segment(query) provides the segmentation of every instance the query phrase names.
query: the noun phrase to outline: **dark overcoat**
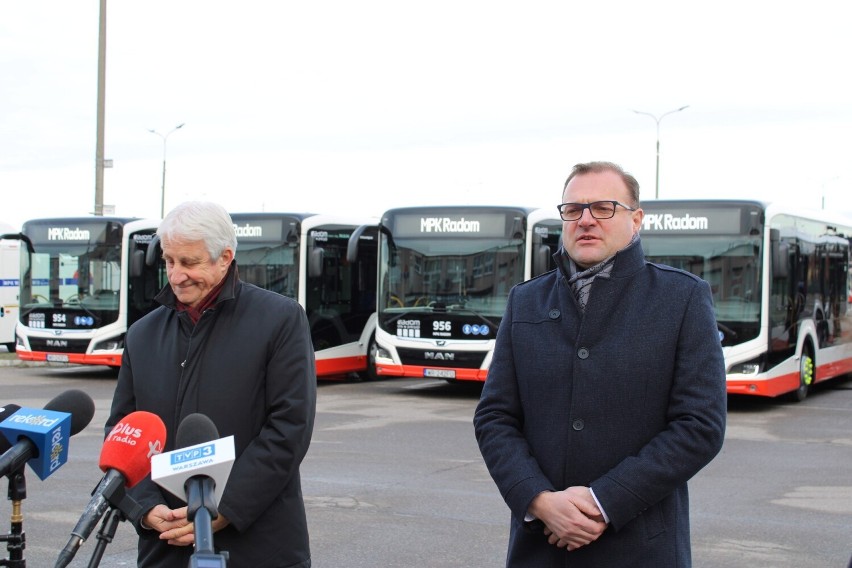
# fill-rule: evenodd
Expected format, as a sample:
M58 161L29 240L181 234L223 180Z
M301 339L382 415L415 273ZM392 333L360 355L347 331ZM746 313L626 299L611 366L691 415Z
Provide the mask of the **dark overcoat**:
M512 513L507 567L687 567L691 565L687 482L719 452L723 443L726 412L725 368L708 283L687 272L646 262L639 240L616 255L610 278L595 278L585 312L581 312L562 268L518 285L512 290L497 337L493 360L474 417L475 434L487 467ZM599 540L571 552L549 545L544 534L523 521L532 500L539 492L577 486L590 486L611 522Z
M240 281L233 263L215 305L205 311L194 326L185 311L175 310L175 297L168 285L157 298L164 304L131 326L128 333L107 430L132 411L143 410L159 415L168 430L165 451L173 450L178 426L187 415L200 412L212 419L220 437L234 436L236 458L218 508L231 524L213 535L216 549L229 552L228 568L310 567L309 537L298 469L308 450L315 418L316 388L314 353L305 311L294 300ZM187 568L193 547L176 547L158 539L159 533L136 526L140 534L138 567ZM149 476L128 492L148 510L160 502L176 509L186 504L152 482Z

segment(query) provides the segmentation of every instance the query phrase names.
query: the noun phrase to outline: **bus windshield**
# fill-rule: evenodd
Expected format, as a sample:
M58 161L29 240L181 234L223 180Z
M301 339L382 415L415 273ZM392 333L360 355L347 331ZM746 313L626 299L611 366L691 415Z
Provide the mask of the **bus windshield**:
M261 215L237 213L232 216L238 240L236 259L241 279L265 289L296 299L298 298L299 282L299 234L301 220L296 216L267 214Z
M385 299L383 311L408 311L412 309L469 309L485 315L497 317L502 316L510 287L523 279L524 270L523 253L523 240L502 238L490 239L468 238L448 239L396 239L390 247L384 240L383 254L388 260L385 277L381 280L379 297Z
M24 229L29 232L34 252L30 253L26 247L22 247L20 320L29 327L51 329L88 329L112 323L118 320L121 279L121 243L122 227L120 223L105 222L74 225L71 229L35 225Z
M295 299L298 293L298 249L288 243L246 243L240 242L236 257L241 279L261 287Z
M642 245L647 259L652 262L668 265L690 272L707 281L712 289L716 318L725 336L723 345L738 343L758 337L761 303L761 236L721 236L707 235L695 236L683 235L673 236L642 235Z

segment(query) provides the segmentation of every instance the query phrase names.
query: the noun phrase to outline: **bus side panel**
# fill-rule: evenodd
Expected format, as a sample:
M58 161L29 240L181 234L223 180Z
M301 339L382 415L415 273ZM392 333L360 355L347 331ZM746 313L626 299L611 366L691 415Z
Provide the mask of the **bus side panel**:
M745 378L741 375L729 375L727 382L727 393L732 394L739 394L775 397L795 391L800 386L800 378L798 357L791 357L785 361L772 367L768 372ZM839 346L819 350L816 356L817 365L814 379L815 383L826 381L848 373L852 373L852 344L843 344Z
M838 346L819 350L816 357L817 365L815 382L819 382L840 376L845 374L852 373L852 344L845 343Z
M17 241L3 240L0 244L0 345L6 345L10 347L10 351L14 349L15 341L15 327L17 322L19 302L18 297L20 268L19 247Z
M346 374L361 372L367 368L367 360L366 347L356 342L321 350L316 352L316 373L318 378L344 378Z

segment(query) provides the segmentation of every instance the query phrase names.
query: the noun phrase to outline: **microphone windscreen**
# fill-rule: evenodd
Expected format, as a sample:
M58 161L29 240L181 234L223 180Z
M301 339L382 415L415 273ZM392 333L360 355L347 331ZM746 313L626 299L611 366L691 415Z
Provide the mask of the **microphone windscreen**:
M116 424L107 436L102 449L99 462L100 469L105 472L110 469L118 470L125 478L127 487L133 487L149 474L151 467L151 457L162 452L166 441L166 426L156 414L144 411L136 411L129 414Z
M200 413L194 413L185 417L179 425L176 437L176 448L183 448L215 440L219 438L218 429L209 417Z
M94 416L95 408L94 402L88 394L80 390L73 389L64 392L56 396L44 406L44 410L49 410L68 413L71 414L71 424L70 435L75 435L84 429L90 422Z
M19 410L21 406L14 404L6 404L0 408L0 422L3 422L7 418ZM0 434L0 454L5 453L12 445L4 435Z

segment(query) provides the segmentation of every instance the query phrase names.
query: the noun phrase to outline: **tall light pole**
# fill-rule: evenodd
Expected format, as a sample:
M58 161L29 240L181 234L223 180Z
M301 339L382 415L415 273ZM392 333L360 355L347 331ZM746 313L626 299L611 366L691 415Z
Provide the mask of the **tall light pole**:
M168 137L173 133L184 126L185 123L181 123L164 135L152 129L149 129L150 132L159 136L163 139L163 156L162 175L161 198L161 211L160 218L164 218L165 178L166 180L166 145Z
M658 117L650 113L634 110L635 113L649 116L655 120L656 124L656 187L655 198L659 199L659 191L660 147L660 121L666 116L686 109L690 105L685 105L681 107L664 113Z
M825 208L826 185L838 179L841 176L835 176L831 178L824 180L821 185L821 209L824 210Z
M106 0L100 0L99 27L98 52L97 93L96 130L96 158L94 215L103 216L104 154L105 92L106 50Z

